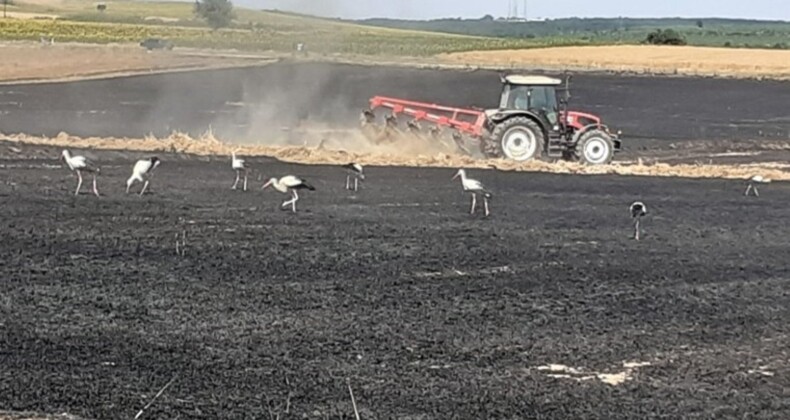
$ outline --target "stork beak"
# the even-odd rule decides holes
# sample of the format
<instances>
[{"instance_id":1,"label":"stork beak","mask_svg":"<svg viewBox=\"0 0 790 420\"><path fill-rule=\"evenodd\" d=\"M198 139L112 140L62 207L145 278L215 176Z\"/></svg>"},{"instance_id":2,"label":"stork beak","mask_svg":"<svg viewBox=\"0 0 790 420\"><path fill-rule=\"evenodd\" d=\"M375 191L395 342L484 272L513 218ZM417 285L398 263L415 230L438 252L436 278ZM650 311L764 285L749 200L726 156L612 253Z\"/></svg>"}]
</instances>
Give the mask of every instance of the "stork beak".
<instances>
[{"instance_id":1,"label":"stork beak","mask_svg":"<svg viewBox=\"0 0 790 420\"><path fill-rule=\"evenodd\" d=\"M460 173L456 173L453 177L452 180L454 180L459 177Z\"/></svg>"},{"instance_id":2,"label":"stork beak","mask_svg":"<svg viewBox=\"0 0 790 420\"><path fill-rule=\"evenodd\" d=\"M266 188L271 185L271 181L272 180L268 181L262 186L262 190Z\"/></svg>"}]
</instances>

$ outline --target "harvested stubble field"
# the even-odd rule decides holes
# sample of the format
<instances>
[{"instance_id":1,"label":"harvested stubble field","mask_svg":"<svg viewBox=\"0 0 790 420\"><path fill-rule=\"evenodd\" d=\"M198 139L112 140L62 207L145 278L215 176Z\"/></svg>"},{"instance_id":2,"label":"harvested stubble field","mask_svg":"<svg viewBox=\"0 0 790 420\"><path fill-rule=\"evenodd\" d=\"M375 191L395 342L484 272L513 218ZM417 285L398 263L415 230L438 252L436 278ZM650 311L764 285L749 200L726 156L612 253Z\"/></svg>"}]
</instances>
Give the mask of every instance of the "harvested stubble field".
<instances>
[{"instance_id":1,"label":"harvested stubble field","mask_svg":"<svg viewBox=\"0 0 790 420\"><path fill-rule=\"evenodd\" d=\"M102 198L71 195L74 180L58 162L59 147L0 144L2 210L0 253L0 406L10 410L70 414L88 418L131 418L173 377L176 381L146 413L145 418L266 418L289 400L289 418L350 418L353 412L345 381L349 377L363 418L443 419L450 418L788 418L788 321L790 317L785 209L790 205L790 186L780 183L761 188L761 198L744 198L741 181L532 174L479 170L470 174L485 181L495 194L491 219L468 215L468 201L448 169L370 167L367 181L357 195L343 191L344 173L334 166L302 166L255 158L252 192L230 191L233 175L227 159L160 153L164 162L154 180L153 194L141 197L122 194L134 152L74 150L103 163ZM298 215L278 210L282 195L260 191L260 177L296 173L315 183L317 192L303 194ZM642 243L632 242L628 204L643 198L651 209ZM176 238L187 237L184 255L175 255Z\"/></svg>"},{"instance_id":2,"label":"harvested stubble field","mask_svg":"<svg viewBox=\"0 0 790 420\"><path fill-rule=\"evenodd\" d=\"M464 52L440 55L442 59L449 62L488 67L511 68L531 68L580 71L589 70L597 70L654 74L668 74L746 78L768 78L786 80L790 79L790 51L784 50L716 48L706 47L696 47L620 45L616 46L576 46L525 50Z\"/></svg>"},{"instance_id":3,"label":"harvested stubble field","mask_svg":"<svg viewBox=\"0 0 790 420\"><path fill-rule=\"evenodd\" d=\"M23 81L48 81L96 78L141 73L164 72L173 70L241 67L245 65L264 63L272 57L253 57L230 54L217 55L209 54L199 54L192 50L170 51L165 52L157 51L149 52L137 45L108 45L102 46L85 44L65 43L47 44L43 45L30 42L0 42L0 53L4 58L0 63L0 79L3 83Z\"/></svg>"}]
</instances>

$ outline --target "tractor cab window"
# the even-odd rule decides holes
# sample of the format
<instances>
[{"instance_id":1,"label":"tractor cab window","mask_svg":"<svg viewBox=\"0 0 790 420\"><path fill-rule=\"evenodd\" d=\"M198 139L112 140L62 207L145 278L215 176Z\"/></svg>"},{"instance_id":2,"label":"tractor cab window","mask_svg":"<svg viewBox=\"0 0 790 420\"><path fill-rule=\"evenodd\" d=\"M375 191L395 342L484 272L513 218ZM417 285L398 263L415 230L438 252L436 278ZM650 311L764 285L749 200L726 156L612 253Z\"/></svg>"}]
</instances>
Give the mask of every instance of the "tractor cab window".
<instances>
[{"instance_id":1,"label":"tractor cab window","mask_svg":"<svg viewBox=\"0 0 790 420\"><path fill-rule=\"evenodd\" d=\"M508 93L503 99L502 107L506 109L529 110L536 112L544 111L548 119L552 124L556 124L558 119L558 105L554 87L544 86L509 86Z\"/></svg>"}]
</instances>

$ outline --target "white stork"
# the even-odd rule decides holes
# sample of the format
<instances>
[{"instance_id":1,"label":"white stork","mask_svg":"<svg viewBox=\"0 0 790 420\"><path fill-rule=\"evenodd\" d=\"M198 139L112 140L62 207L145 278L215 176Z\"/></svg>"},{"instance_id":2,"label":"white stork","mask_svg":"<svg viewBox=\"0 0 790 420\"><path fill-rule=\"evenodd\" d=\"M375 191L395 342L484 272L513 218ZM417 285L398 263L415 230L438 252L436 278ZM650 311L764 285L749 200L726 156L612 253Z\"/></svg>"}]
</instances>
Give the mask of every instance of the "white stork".
<instances>
[{"instance_id":1,"label":"white stork","mask_svg":"<svg viewBox=\"0 0 790 420\"><path fill-rule=\"evenodd\" d=\"M296 202L300 199L296 190L305 189L315 192L315 188L309 184L303 179L291 175L287 175L279 179L275 178L272 178L263 185L262 189L272 186L276 190L282 193L290 193L292 198L282 203L281 208L284 208L290 204L294 213L296 212Z\"/></svg>"},{"instance_id":2,"label":"white stork","mask_svg":"<svg viewBox=\"0 0 790 420\"><path fill-rule=\"evenodd\" d=\"M634 220L634 228L635 230L634 239L638 241L640 240L640 219L647 215L647 207L643 202L637 201L630 206L630 210L631 216Z\"/></svg>"},{"instance_id":3,"label":"white stork","mask_svg":"<svg viewBox=\"0 0 790 420\"><path fill-rule=\"evenodd\" d=\"M468 178L467 178L465 169L459 169L453 178L453 180L460 177L464 192L471 193L472 199L471 210L470 214L474 214L476 207L477 200L476 198L477 194L482 194L484 202L485 216L489 216L490 212L489 211L488 200L492 198L492 194L488 191L480 181Z\"/></svg>"},{"instance_id":4,"label":"white stork","mask_svg":"<svg viewBox=\"0 0 790 420\"><path fill-rule=\"evenodd\" d=\"M97 186L97 176L100 172L100 168L96 165L88 160L83 156L72 156L68 150L63 150L61 157L61 159L66 163L70 170L75 172L78 178L78 182L75 195L79 195L83 181L82 176L82 172L87 172L92 174L93 178L93 191L96 196L100 196Z\"/></svg>"},{"instance_id":5,"label":"white stork","mask_svg":"<svg viewBox=\"0 0 790 420\"><path fill-rule=\"evenodd\" d=\"M759 198L759 193L757 188L755 184L767 184L771 182L771 180L764 177L760 175L756 175L752 177L746 182L748 183L747 188L744 194L745 196L749 195L752 190L755 196Z\"/></svg>"},{"instance_id":6,"label":"white stork","mask_svg":"<svg viewBox=\"0 0 790 420\"><path fill-rule=\"evenodd\" d=\"M247 192L248 171L248 167L246 164L245 160L237 157L235 151L232 154L232 167L236 172L236 179L232 187L235 191L240 180L241 171L244 173L243 191Z\"/></svg>"},{"instance_id":7,"label":"white stork","mask_svg":"<svg viewBox=\"0 0 790 420\"><path fill-rule=\"evenodd\" d=\"M151 176L153 175L153 171L162 163L158 157L150 157L152 158L138 160L134 166L131 177L127 181L126 193L128 194L132 185L137 181L144 183L143 187L139 194L141 197L145 192L149 185Z\"/></svg>"},{"instance_id":8,"label":"white stork","mask_svg":"<svg viewBox=\"0 0 790 420\"><path fill-rule=\"evenodd\" d=\"M354 182L353 191L358 191L358 184L359 180L365 180L365 176L362 165L355 163L350 163L342 166L347 171L346 186L346 190L352 190L350 181L352 176L354 177Z\"/></svg>"}]
</instances>

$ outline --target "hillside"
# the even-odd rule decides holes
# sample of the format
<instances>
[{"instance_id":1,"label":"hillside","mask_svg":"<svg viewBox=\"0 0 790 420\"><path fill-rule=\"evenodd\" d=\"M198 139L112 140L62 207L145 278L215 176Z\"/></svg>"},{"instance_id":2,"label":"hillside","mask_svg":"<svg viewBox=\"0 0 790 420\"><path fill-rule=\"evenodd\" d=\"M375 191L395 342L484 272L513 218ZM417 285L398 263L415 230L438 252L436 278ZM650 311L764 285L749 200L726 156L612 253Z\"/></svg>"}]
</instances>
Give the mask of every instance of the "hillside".
<instances>
[{"instance_id":1,"label":"hillside","mask_svg":"<svg viewBox=\"0 0 790 420\"><path fill-rule=\"evenodd\" d=\"M381 19L360 20L355 23L381 27L481 36L528 39L551 38L568 40L573 39L594 44L631 43L640 42L646 38L647 34L657 29L675 29L686 37L690 45L760 48L790 48L790 22L725 19L680 19L676 18L658 19L606 18L571 18L541 21L513 22L497 20L490 16L480 19L444 19L424 21L416 21Z\"/></svg>"},{"instance_id":2,"label":"hillside","mask_svg":"<svg viewBox=\"0 0 790 420\"><path fill-rule=\"evenodd\" d=\"M148 37L167 38L178 47L214 48L254 51L292 51L296 43L305 43L310 51L325 54L348 54L404 56L427 56L443 53L480 50L526 48L553 45L567 45L553 40L535 40L469 36L375 27L277 12L236 9L236 19L232 27L216 31L211 30L194 17L191 2L106 1L107 9L103 12L96 11L96 2L86 0L18 0L8 7L13 18L0 20L0 40L38 40L41 36L54 38L60 42L69 41L95 43L136 43Z\"/></svg>"}]
</instances>

